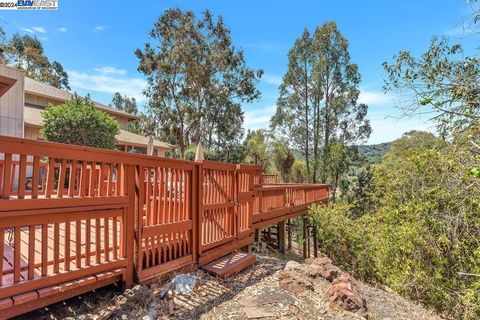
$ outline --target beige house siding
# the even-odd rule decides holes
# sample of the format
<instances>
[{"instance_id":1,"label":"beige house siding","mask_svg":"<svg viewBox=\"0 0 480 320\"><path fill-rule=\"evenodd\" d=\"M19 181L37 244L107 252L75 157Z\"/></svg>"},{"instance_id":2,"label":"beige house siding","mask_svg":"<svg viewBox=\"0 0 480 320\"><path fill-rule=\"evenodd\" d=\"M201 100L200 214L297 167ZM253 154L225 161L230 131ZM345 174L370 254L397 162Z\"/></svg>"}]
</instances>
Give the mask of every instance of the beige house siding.
<instances>
[{"instance_id":1,"label":"beige house siding","mask_svg":"<svg viewBox=\"0 0 480 320\"><path fill-rule=\"evenodd\" d=\"M62 101L57 100L42 96L37 95L30 93L25 93L25 104L30 105L42 107L46 107L49 105L47 104L52 104L57 105L62 103ZM116 119L119 124L120 128L126 130L128 129L128 124L129 118L116 114L109 112L106 110L102 110L104 111L111 116Z\"/></svg>"},{"instance_id":2,"label":"beige house siding","mask_svg":"<svg viewBox=\"0 0 480 320\"><path fill-rule=\"evenodd\" d=\"M30 104L36 106L47 107L49 103L56 105L63 103L61 102L63 101L56 100L41 96L32 94L30 93L25 93L25 104Z\"/></svg>"},{"instance_id":3,"label":"beige house siding","mask_svg":"<svg viewBox=\"0 0 480 320\"><path fill-rule=\"evenodd\" d=\"M39 128L31 127L29 126L25 126L24 138L29 139L36 140L40 138L41 137L40 130Z\"/></svg>"},{"instance_id":4,"label":"beige house siding","mask_svg":"<svg viewBox=\"0 0 480 320\"><path fill-rule=\"evenodd\" d=\"M0 99L0 134L10 136L23 137L23 111L24 99L23 95L24 85L24 78L22 72L18 70L2 65L0 65L0 76L16 79L15 83Z\"/></svg>"}]
</instances>

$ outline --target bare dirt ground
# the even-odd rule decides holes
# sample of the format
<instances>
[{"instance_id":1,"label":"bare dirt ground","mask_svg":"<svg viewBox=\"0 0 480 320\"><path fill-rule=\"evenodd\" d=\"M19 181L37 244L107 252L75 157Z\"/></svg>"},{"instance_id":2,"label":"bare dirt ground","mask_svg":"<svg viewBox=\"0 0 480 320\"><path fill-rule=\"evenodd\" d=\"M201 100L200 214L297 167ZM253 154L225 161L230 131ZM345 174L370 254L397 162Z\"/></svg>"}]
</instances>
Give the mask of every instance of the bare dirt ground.
<instances>
[{"instance_id":1,"label":"bare dirt ground","mask_svg":"<svg viewBox=\"0 0 480 320\"><path fill-rule=\"evenodd\" d=\"M195 273L198 285L194 293L190 296L175 295L174 300L175 309L171 315L165 298L160 300L159 296L164 283L153 283L149 285L139 285L122 293L116 286L110 286L22 316L18 319L173 319L335 319L364 319L357 315L346 311L327 301L324 294L331 284L322 278L313 279L314 286L313 290L297 294L281 289L279 284L277 271L284 269L288 260L302 260L294 255L283 256L272 252L267 254L257 254L257 263L252 267L226 280L219 280L199 270ZM434 319L441 319L432 312L389 291L360 283L360 293L367 302L369 319L413 320Z\"/></svg>"}]
</instances>

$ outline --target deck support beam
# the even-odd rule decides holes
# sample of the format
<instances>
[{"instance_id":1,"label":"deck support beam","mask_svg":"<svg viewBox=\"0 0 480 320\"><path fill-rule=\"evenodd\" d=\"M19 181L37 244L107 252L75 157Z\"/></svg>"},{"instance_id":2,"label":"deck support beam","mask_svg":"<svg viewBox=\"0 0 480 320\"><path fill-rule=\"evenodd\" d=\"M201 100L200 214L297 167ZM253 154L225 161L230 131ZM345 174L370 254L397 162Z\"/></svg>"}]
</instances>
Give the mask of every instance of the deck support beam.
<instances>
[{"instance_id":1,"label":"deck support beam","mask_svg":"<svg viewBox=\"0 0 480 320\"><path fill-rule=\"evenodd\" d=\"M318 257L318 246L317 231L317 227L315 226L312 227L313 231L313 238L314 252L314 256L315 258Z\"/></svg>"},{"instance_id":2,"label":"deck support beam","mask_svg":"<svg viewBox=\"0 0 480 320\"><path fill-rule=\"evenodd\" d=\"M287 226L287 242L288 242L287 246L288 250L292 250L292 226L291 219L288 219Z\"/></svg>"},{"instance_id":3,"label":"deck support beam","mask_svg":"<svg viewBox=\"0 0 480 320\"><path fill-rule=\"evenodd\" d=\"M277 235L278 245L279 251L283 254L287 253L286 252L285 239L285 221L282 221L278 223L278 231Z\"/></svg>"},{"instance_id":4,"label":"deck support beam","mask_svg":"<svg viewBox=\"0 0 480 320\"><path fill-rule=\"evenodd\" d=\"M303 258L305 259L309 258L307 256L307 245L308 231L306 217L304 216L302 216L303 228L303 240L302 238L303 246Z\"/></svg>"}]
</instances>

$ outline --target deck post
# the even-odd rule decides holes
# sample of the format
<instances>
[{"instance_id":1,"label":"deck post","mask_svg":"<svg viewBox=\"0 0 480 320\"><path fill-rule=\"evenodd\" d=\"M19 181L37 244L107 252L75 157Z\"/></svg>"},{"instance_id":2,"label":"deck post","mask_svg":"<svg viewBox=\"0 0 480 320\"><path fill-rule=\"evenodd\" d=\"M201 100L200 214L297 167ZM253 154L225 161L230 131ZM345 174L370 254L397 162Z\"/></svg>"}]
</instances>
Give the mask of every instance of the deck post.
<instances>
[{"instance_id":1,"label":"deck post","mask_svg":"<svg viewBox=\"0 0 480 320\"><path fill-rule=\"evenodd\" d=\"M288 219L287 226L287 234L288 250L291 250L292 248L292 226L291 219Z\"/></svg>"},{"instance_id":2,"label":"deck post","mask_svg":"<svg viewBox=\"0 0 480 320\"><path fill-rule=\"evenodd\" d=\"M313 226L313 238L314 252L314 256L315 258L318 257L318 246L317 231L317 227L315 226Z\"/></svg>"},{"instance_id":3,"label":"deck post","mask_svg":"<svg viewBox=\"0 0 480 320\"><path fill-rule=\"evenodd\" d=\"M193 166L191 186L192 194L191 212L192 226L192 238L193 242L192 247L193 260L194 264L198 263L199 255L199 225L200 207L199 203L200 199L200 190L199 177L200 171L199 169L200 165L196 163Z\"/></svg>"},{"instance_id":4,"label":"deck post","mask_svg":"<svg viewBox=\"0 0 480 320\"><path fill-rule=\"evenodd\" d=\"M302 216L303 224L303 258L306 259L307 259L307 225L305 216Z\"/></svg>"},{"instance_id":5,"label":"deck post","mask_svg":"<svg viewBox=\"0 0 480 320\"><path fill-rule=\"evenodd\" d=\"M136 168L134 165L128 165L126 174L127 176L127 192L129 200L129 205L126 214L126 218L124 222L125 226L125 237L124 241L125 249L125 256L127 261L127 265L125 277L125 286L128 288L132 288L134 281L133 282L134 273L134 260L135 254L134 252L135 248L133 238L134 240L134 225L135 213L137 209L138 211L136 197L137 199L136 190L135 174Z\"/></svg>"},{"instance_id":6,"label":"deck post","mask_svg":"<svg viewBox=\"0 0 480 320\"><path fill-rule=\"evenodd\" d=\"M309 259L311 256L311 230L312 230L310 226L307 226L307 255Z\"/></svg>"},{"instance_id":7,"label":"deck post","mask_svg":"<svg viewBox=\"0 0 480 320\"><path fill-rule=\"evenodd\" d=\"M277 234L279 251L283 254L287 253L286 252L285 241L285 221L282 221L278 223L278 232Z\"/></svg>"}]
</instances>

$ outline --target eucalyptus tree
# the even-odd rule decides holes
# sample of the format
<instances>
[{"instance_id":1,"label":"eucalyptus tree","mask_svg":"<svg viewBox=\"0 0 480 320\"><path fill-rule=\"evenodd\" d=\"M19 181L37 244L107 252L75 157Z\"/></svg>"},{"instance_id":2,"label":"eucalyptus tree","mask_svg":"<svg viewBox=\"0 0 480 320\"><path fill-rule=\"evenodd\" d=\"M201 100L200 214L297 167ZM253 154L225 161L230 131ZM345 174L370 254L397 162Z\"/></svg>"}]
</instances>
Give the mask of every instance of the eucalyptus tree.
<instances>
[{"instance_id":1,"label":"eucalyptus tree","mask_svg":"<svg viewBox=\"0 0 480 320\"><path fill-rule=\"evenodd\" d=\"M12 38L6 41L2 46L2 48L5 52L6 64L24 71L26 76L60 89L70 90L68 78L68 74L60 63L56 61L51 62L46 55L42 44L38 38L34 36L14 34Z\"/></svg>"},{"instance_id":2,"label":"eucalyptus tree","mask_svg":"<svg viewBox=\"0 0 480 320\"><path fill-rule=\"evenodd\" d=\"M153 122L153 130L156 135L166 139L170 138L179 146L182 156L187 146L207 139L204 134L205 130L214 127L223 121L222 117L225 113L220 112L218 116L208 116L220 108L218 104L250 102L261 97L256 85L262 74L261 70L255 71L246 65L243 51L234 48L229 31L220 15L215 19L207 9L198 20L192 11L183 11L177 8L167 10L159 17L150 33L150 41L145 44L143 50L137 49L135 53L139 60L138 70L146 75L148 86L145 93L149 100L147 108ZM236 121L243 121L239 116Z\"/></svg>"},{"instance_id":3,"label":"eucalyptus tree","mask_svg":"<svg viewBox=\"0 0 480 320\"><path fill-rule=\"evenodd\" d=\"M272 128L287 136L292 143L303 152L305 158L308 180L316 182L319 177L321 182L325 182L332 176L329 163L332 153L330 149L333 143L346 147L367 139L372 131L367 117L368 105L358 103L360 76L357 65L350 62L349 45L347 40L337 28L335 22L328 22L317 28L312 36L306 29L302 34L289 53L289 61L288 68L280 86L280 96L277 103L277 110L271 121Z\"/></svg>"},{"instance_id":4,"label":"eucalyptus tree","mask_svg":"<svg viewBox=\"0 0 480 320\"><path fill-rule=\"evenodd\" d=\"M408 50L404 50L394 57L394 61L390 63L384 62L383 65L388 75L384 87L385 91L395 91L401 98L398 105L408 117L415 114L432 114L432 119L436 122L439 132L443 135L448 135L455 131L462 131L474 125L478 126L480 118L480 106L478 102L480 98L480 60L478 56L464 56L462 46L458 44L450 45L448 39L444 37L440 38L434 37L431 42L429 49L419 57L415 57Z\"/></svg>"}]
</instances>

